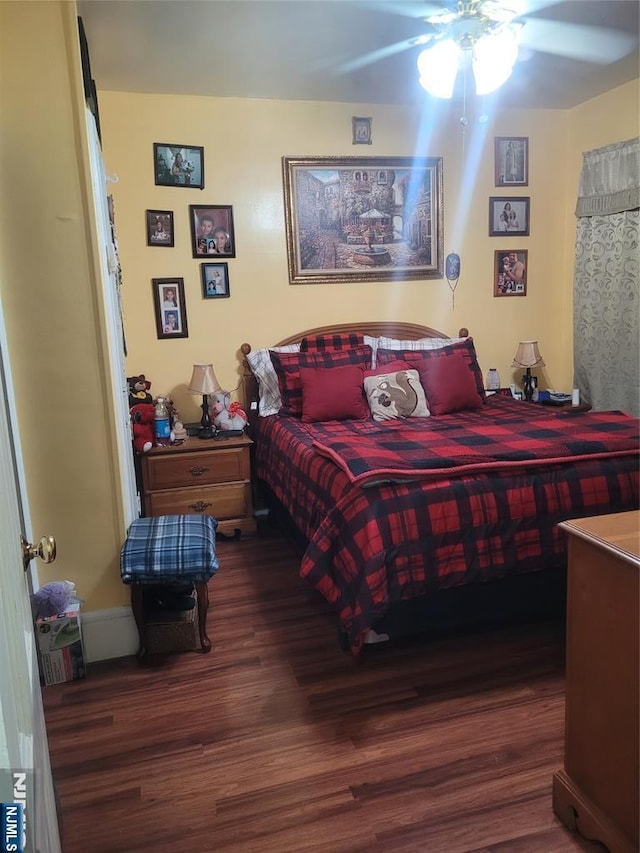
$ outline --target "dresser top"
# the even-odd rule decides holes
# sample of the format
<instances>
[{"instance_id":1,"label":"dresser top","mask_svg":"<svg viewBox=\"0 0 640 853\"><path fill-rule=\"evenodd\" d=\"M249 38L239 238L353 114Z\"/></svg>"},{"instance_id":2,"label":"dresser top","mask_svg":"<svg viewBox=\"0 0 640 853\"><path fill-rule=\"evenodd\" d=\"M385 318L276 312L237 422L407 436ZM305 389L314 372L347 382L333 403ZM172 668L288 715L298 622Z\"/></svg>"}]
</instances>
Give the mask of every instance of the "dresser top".
<instances>
[{"instance_id":1,"label":"dresser top","mask_svg":"<svg viewBox=\"0 0 640 853\"><path fill-rule=\"evenodd\" d=\"M636 565L640 565L640 511L631 511L622 513L617 513L571 520L560 523L559 526L568 532L599 545L605 549L615 551Z\"/></svg>"},{"instance_id":2,"label":"dresser top","mask_svg":"<svg viewBox=\"0 0 640 853\"><path fill-rule=\"evenodd\" d=\"M147 453L141 454L143 457L170 454L177 454L187 452L210 450L219 450L242 447L247 447L253 444L252 440L245 434L217 439L200 439L196 436L190 436L181 444L152 447Z\"/></svg>"}]
</instances>

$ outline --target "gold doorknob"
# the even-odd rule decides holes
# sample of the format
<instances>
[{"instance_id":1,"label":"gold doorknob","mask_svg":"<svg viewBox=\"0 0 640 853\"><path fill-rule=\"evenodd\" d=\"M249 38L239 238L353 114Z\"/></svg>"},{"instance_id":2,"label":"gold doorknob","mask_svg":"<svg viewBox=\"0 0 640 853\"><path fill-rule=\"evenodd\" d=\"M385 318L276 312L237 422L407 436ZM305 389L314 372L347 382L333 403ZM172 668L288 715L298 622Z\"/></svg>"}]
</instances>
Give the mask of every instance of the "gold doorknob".
<instances>
[{"instance_id":1,"label":"gold doorknob","mask_svg":"<svg viewBox=\"0 0 640 853\"><path fill-rule=\"evenodd\" d=\"M52 563L56 558L57 550L54 536L48 535L41 538L36 546L27 542L23 536L21 536L21 542L22 548L24 569L26 570L31 560L38 557L45 563Z\"/></svg>"}]
</instances>

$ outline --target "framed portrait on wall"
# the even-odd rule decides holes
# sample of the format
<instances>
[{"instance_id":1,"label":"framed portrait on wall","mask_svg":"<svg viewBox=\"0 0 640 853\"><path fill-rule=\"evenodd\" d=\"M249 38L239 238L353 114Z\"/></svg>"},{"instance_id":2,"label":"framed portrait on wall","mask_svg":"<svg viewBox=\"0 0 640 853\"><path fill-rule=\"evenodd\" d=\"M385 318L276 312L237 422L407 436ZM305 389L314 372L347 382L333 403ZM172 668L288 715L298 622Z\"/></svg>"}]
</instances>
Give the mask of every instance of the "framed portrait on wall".
<instances>
[{"instance_id":1,"label":"framed portrait on wall","mask_svg":"<svg viewBox=\"0 0 640 853\"><path fill-rule=\"evenodd\" d=\"M158 339L188 338L187 318L183 278L152 278L153 299L157 333Z\"/></svg>"},{"instance_id":2,"label":"framed portrait on wall","mask_svg":"<svg viewBox=\"0 0 640 853\"><path fill-rule=\"evenodd\" d=\"M155 184L161 186L173 186L200 189L204 189L204 147L190 146L177 144L153 143Z\"/></svg>"},{"instance_id":3,"label":"framed portrait on wall","mask_svg":"<svg viewBox=\"0 0 640 853\"><path fill-rule=\"evenodd\" d=\"M528 186L529 178L528 174L529 142L528 137L495 137L495 186Z\"/></svg>"},{"instance_id":4,"label":"framed portrait on wall","mask_svg":"<svg viewBox=\"0 0 640 853\"><path fill-rule=\"evenodd\" d=\"M201 273L203 298L207 299L218 298L225 298L230 296L230 292L228 272L228 265L225 261L220 263L205 263L201 264Z\"/></svg>"},{"instance_id":5,"label":"framed portrait on wall","mask_svg":"<svg viewBox=\"0 0 640 853\"><path fill-rule=\"evenodd\" d=\"M232 206L227 205L189 205L192 242L192 254L193 258L221 255L228 257L235 257L236 253Z\"/></svg>"},{"instance_id":6,"label":"framed portrait on wall","mask_svg":"<svg viewBox=\"0 0 640 853\"><path fill-rule=\"evenodd\" d=\"M170 247L174 247L174 235L173 212L166 210L146 210L146 226L147 246Z\"/></svg>"},{"instance_id":7,"label":"framed portrait on wall","mask_svg":"<svg viewBox=\"0 0 640 853\"><path fill-rule=\"evenodd\" d=\"M516 250L509 249L494 251L494 297L527 296L528 258L528 250Z\"/></svg>"},{"instance_id":8,"label":"framed portrait on wall","mask_svg":"<svg viewBox=\"0 0 640 853\"><path fill-rule=\"evenodd\" d=\"M529 221L530 199L526 197L490 197L489 202L489 236L507 237L512 236L529 236Z\"/></svg>"},{"instance_id":9,"label":"framed portrait on wall","mask_svg":"<svg viewBox=\"0 0 640 853\"><path fill-rule=\"evenodd\" d=\"M372 117L358 117L354 116L352 119L352 131L353 133L352 144L372 144L372 132L371 128L372 124Z\"/></svg>"}]
</instances>

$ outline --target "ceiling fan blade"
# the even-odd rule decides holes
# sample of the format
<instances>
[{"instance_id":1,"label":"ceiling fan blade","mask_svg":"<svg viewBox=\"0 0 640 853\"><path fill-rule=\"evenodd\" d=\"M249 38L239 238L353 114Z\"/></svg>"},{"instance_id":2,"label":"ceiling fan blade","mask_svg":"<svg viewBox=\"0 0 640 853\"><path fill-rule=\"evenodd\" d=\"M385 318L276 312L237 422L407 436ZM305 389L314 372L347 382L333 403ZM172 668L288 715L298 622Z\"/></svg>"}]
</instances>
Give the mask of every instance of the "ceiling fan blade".
<instances>
[{"instance_id":1,"label":"ceiling fan blade","mask_svg":"<svg viewBox=\"0 0 640 853\"><path fill-rule=\"evenodd\" d=\"M447 5L443 0L440 2L415 2L415 0L377 0L367 0L361 4L370 10L399 15L410 18L419 19L425 19L430 16L447 10Z\"/></svg>"},{"instance_id":2,"label":"ceiling fan blade","mask_svg":"<svg viewBox=\"0 0 640 853\"><path fill-rule=\"evenodd\" d=\"M638 43L637 35L613 29L532 18L526 18L525 25L521 30L519 40L522 45L538 52L556 54L570 58L603 65L611 64L623 58L634 50Z\"/></svg>"},{"instance_id":3,"label":"ceiling fan blade","mask_svg":"<svg viewBox=\"0 0 640 853\"><path fill-rule=\"evenodd\" d=\"M376 63L379 61L404 52L421 44L426 44L431 40L432 36L427 35L403 40L394 44L390 44L361 56L340 64L339 73L348 73L356 71Z\"/></svg>"}]
</instances>

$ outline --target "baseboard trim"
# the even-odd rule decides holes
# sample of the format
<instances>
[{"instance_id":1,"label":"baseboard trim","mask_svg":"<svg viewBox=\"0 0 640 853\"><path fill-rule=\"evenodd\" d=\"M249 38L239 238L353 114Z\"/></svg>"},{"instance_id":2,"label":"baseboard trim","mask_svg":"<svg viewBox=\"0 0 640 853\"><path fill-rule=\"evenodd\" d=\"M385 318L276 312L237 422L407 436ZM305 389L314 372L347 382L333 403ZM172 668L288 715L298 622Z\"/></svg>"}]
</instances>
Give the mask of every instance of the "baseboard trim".
<instances>
[{"instance_id":1,"label":"baseboard trim","mask_svg":"<svg viewBox=\"0 0 640 853\"><path fill-rule=\"evenodd\" d=\"M135 655L138 648L138 633L130 606L123 606L113 608L86 612L82 612L82 630L85 656L87 663L133 655Z\"/></svg>"}]
</instances>

